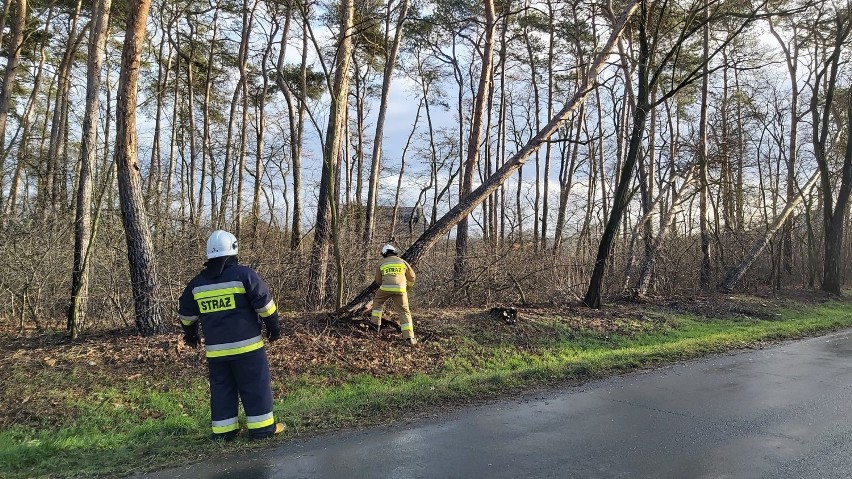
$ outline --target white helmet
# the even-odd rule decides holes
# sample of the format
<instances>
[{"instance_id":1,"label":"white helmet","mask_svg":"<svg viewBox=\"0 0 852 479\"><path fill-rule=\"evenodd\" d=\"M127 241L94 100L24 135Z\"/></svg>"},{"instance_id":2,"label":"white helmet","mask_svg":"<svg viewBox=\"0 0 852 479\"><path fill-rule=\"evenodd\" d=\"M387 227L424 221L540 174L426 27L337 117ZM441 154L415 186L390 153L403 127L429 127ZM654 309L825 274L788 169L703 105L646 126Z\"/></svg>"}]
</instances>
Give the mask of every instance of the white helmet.
<instances>
[{"instance_id":1,"label":"white helmet","mask_svg":"<svg viewBox=\"0 0 852 479\"><path fill-rule=\"evenodd\" d=\"M219 257L237 255L238 251L238 245L237 238L229 232L222 230L215 230L207 240L206 249L207 258L210 259Z\"/></svg>"},{"instance_id":2,"label":"white helmet","mask_svg":"<svg viewBox=\"0 0 852 479\"><path fill-rule=\"evenodd\" d=\"M395 247L391 244L385 244L382 248L381 252L382 256L386 256L391 253L398 253L398 251L396 247Z\"/></svg>"}]
</instances>

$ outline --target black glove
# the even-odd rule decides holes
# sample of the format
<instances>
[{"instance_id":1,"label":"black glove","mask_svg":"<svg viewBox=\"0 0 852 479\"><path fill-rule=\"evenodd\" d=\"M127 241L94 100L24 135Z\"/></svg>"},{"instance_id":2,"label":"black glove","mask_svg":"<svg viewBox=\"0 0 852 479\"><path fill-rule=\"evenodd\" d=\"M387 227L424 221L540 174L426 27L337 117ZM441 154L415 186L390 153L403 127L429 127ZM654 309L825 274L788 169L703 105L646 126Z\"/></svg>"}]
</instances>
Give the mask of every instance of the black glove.
<instances>
[{"instance_id":1,"label":"black glove","mask_svg":"<svg viewBox=\"0 0 852 479\"><path fill-rule=\"evenodd\" d=\"M280 324L277 313L262 319L266 327L268 340L271 342L273 342L280 338L281 335Z\"/></svg>"},{"instance_id":2,"label":"black glove","mask_svg":"<svg viewBox=\"0 0 852 479\"><path fill-rule=\"evenodd\" d=\"M184 334L183 339L186 344L190 347L195 348L198 346L199 338L197 335L189 334Z\"/></svg>"},{"instance_id":3,"label":"black glove","mask_svg":"<svg viewBox=\"0 0 852 479\"><path fill-rule=\"evenodd\" d=\"M197 348L199 341L198 326L198 322L196 321L189 325L182 325L184 333L183 338L184 342L189 346L193 348Z\"/></svg>"}]
</instances>

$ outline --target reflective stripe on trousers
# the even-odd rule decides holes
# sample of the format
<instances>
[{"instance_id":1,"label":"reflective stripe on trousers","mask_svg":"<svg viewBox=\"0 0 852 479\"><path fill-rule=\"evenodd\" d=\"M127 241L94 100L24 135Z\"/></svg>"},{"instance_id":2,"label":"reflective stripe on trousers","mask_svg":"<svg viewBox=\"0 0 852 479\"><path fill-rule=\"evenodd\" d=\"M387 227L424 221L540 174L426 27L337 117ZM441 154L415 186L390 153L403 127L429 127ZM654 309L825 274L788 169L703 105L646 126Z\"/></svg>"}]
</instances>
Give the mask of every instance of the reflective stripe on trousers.
<instances>
[{"instance_id":1,"label":"reflective stripe on trousers","mask_svg":"<svg viewBox=\"0 0 852 479\"><path fill-rule=\"evenodd\" d=\"M269 368L265 351L263 348L244 354L208 362L211 397L210 401L213 432L220 434L239 429L239 425L236 420L241 402L247 418L247 427L251 436L263 436L271 434L275 426Z\"/></svg>"},{"instance_id":2,"label":"reflective stripe on trousers","mask_svg":"<svg viewBox=\"0 0 852 479\"><path fill-rule=\"evenodd\" d=\"M381 318L384 304L389 301L393 304L398 313L401 317L400 325L403 338L409 339L414 337L412 316L411 315L408 302L407 293L397 293L380 290L376 294L373 301L373 308L371 316L371 323L377 326L381 326Z\"/></svg>"}]
</instances>

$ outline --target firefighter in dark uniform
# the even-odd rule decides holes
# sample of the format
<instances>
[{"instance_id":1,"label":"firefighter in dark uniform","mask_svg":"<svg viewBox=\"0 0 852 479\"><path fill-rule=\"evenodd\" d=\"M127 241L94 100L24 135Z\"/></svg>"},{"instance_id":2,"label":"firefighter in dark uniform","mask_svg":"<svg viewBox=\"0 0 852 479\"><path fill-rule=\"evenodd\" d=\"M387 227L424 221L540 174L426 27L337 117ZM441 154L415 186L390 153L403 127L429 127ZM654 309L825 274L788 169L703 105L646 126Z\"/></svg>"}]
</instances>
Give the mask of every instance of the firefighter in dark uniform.
<instances>
[{"instance_id":1,"label":"firefighter in dark uniform","mask_svg":"<svg viewBox=\"0 0 852 479\"><path fill-rule=\"evenodd\" d=\"M242 400L249 437L255 440L283 432L284 425L275 422L269 368L262 335L262 326L265 325L268 339L271 343L280 337L280 326L276 306L267 285L254 270L237 262L238 245L235 235L218 229L208 238L206 250L208 260L203 271L189 282L180 298L178 312L184 332L184 340L190 347L197 347L199 340L199 322L203 332L209 371L210 393L213 438L228 440L235 438L239 432L238 405Z\"/></svg>"}]
</instances>

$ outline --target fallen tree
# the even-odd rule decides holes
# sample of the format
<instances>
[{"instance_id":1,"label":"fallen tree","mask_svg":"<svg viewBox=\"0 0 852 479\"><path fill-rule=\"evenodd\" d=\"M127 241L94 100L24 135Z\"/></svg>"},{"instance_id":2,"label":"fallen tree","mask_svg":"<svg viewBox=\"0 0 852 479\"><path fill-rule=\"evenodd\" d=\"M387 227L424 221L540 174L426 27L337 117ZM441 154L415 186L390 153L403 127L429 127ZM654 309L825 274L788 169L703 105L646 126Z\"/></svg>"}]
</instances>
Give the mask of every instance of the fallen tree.
<instances>
[{"instance_id":1,"label":"fallen tree","mask_svg":"<svg viewBox=\"0 0 852 479\"><path fill-rule=\"evenodd\" d=\"M458 203L421 235L401 257L414 266L432 246L506 181L519 168L566 122L595 86L598 74L607 64L607 60L610 56L628 21L637 9L640 0L631 0L614 22L613 29L607 42L596 55L587 72L578 82L577 90L560 111L532 138L500 168L469 194L460 199ZM373 283L358 294L348 303L333 314L335 319L347 319L360 314L371 305L373 295L379 286Z\"/></svg>"},{"instance_id":2,"label":"fallen tree","mask_svg":"<svg viewBox=\"0 0 852 479\"><path fill-rule=\"evenodd\" d=\"M725 278L719 287L722 292L731 293L735 287L737 283L748 270L757 258L763 251L769 243L774 234L783 226L796 207L803 201L805 197L816 184L820 177L820 171L817 170L800 191L798 195L786 205L784 209L771 226L761 235L756 239L751 249L739 265L728 270Z\"/></svg>"}]
</instances>

